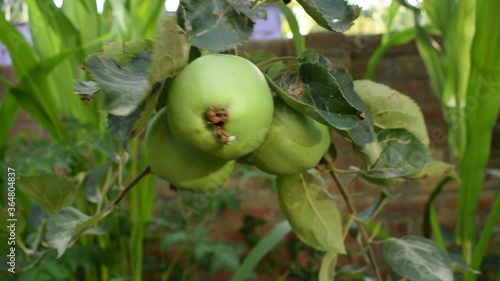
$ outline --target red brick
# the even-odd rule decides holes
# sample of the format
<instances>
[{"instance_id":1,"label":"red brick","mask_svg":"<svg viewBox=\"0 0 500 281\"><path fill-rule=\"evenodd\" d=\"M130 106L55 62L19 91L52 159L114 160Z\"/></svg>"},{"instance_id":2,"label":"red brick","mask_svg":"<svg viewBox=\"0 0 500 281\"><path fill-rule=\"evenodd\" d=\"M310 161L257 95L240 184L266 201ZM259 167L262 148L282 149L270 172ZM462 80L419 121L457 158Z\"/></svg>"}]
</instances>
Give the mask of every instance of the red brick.
<instances>
[{"instance_id":1,"label":"red brick","mask_svg":"<svg viewBox=\"0 0 500 281\"><path fill-rule=\"evenodd\" d=\"M384 58L379 61L376 65L374 71L374 77L371 79L375 80L385 78L390 78L394 75L394 71L393 62L391 58ZM350 72L355 80L359 79L363 79L367 69L368 61L364 59L353 59L347 66Z\"/></svg>"}]
</instances>

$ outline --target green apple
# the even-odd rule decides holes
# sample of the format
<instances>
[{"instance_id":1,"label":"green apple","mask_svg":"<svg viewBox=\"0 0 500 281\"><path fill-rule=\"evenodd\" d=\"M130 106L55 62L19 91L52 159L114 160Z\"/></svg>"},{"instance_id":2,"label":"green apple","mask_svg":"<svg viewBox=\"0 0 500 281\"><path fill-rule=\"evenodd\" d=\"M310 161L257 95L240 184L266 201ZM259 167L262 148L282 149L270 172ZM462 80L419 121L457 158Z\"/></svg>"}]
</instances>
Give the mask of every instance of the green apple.
<instances>
[{"instance_id":1,"label":"green apple","mask_svg":"<svg viewBox=\"0 0 500 281\"><path fill-rule=\"evenodd\" d=\"M183 69L174 80L167 96L168 120L172 133L180 142L184 142L215 157L228 160L237 159L256 149L262 142L271 124L273 112L273 103L271 93L264 76L256 66L244 58L231 55L212 54L201 57L195 60Z\"/></svg>"},{"instance_id":2,"label":"green apple","mask_svg":"<svg viewBox=\"0 0 500 281\"><path fill-rule=\"evenodd\" d=\"M178 188L201 192L211 192L216 190L221 187L231 174L235 166L235 161L227 161L211 157L203 154L184 143L172 137L168 128L166 107L164 107L155 116L151 122L147 130L145 140L146 153L152 172L161 178L169 182Z\"/></svg>"},{"instance_id":3,"label":"green apple","mask_svg":"<svg viewBox=\"0 0 500 281\"><path fill-rule=\"evenodd\" d=\"M277 175L291 175L303 172L316 166L329 147L331 142L330 129L326 126L303 114L286 105L281 99L275 99L275 106L273 120L269 131L264 141L259 148L249 155L244 157L243 161L254 165L263 171Z\"/></svg>"}]
</instances>

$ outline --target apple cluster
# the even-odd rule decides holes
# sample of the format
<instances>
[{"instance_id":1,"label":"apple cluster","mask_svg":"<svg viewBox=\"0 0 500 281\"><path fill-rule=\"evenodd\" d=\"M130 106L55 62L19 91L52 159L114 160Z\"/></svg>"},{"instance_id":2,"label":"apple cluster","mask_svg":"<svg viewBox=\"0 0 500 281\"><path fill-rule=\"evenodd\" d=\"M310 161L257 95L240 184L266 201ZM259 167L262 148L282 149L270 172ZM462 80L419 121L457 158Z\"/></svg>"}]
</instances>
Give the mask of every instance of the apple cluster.
<instances>
[{"instance_id":1,"label":"apple cluster","mask_svg":"<svg viewBox=\"0 0 500 281\"><path fill-rule=\"evenodd\" d=\"M178 188L201 192L210 192L219 189L229 177L238 162L255 166L265 172L277 175L295 175L314 167L319 161L330 145L330 131L328 127L293 109L279 98L273 96L261 71L251 62L238 56L217 54L210 54L196 59L183 69L175 78L169 90L166 105L153 118L146 133L146 152L152 172Z\"/></svg>"}]
</instances>

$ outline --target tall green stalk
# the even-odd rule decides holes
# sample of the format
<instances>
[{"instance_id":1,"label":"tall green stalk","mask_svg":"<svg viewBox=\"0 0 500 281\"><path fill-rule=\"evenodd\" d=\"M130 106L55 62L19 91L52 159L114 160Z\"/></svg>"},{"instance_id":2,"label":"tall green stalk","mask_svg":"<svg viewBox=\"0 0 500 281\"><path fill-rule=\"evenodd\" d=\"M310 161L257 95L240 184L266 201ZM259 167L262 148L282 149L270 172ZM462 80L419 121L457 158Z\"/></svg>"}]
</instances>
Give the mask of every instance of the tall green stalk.
<instances>
[{"instance_id":1,"label":"tall green stalk","mask_svg":"<svg viewBox=\"0 0 500 281\"><path fill-rule=\"evenodd\" d=\"M477 11L482 13L476 17L476 30L471 51L471 64L469 82L467 89L465 117L466 129L466 145L459 164L460 172L459 217L458 230L457 234L463 245L463 257L474 266L479 266L484 254L477 253L473 256L474 244L477 240L476 219L476 213L483 182L485 168L489 157L493 126L495 125L500 107L500 49L500 26L493 24L498 18L497 12L500 7L500 2L493 0L477 1ZM475 274L466 273L465 280L476 280ZM498 208L491 210L498 213ZM486 232L480 235L488 235Z\"/></svg>"},{"instance_id":2,"label":"tall green stalk","mask_svg":"<svg viewBox=\"0 0 500 281\"><path fill-rule=\"evenodd\" d=\"M417 47L428 72L433 88L439 99L449 127L449 148L458 160L460 184L458 206L456 241L462 248L462 257L473 269L478 270L485 253L485 238L491 236L492 227L495 223L493 219L488 220L482 233L478 233L477 228L476 212L482 188L485 169L488 159L491 145L492 129L496 121L500 107L500 32L500 27L495 24L500 2L495 0L425 0L421 8L410 6L406 1L400 0L400 3L413 11L415 15L415 29ZM424 10L434 26L440 31L443 47L439 46L423 26L422 15ZM500 211L496 203L490 214L490 218L498 217ZM464 276L467 281L475 280L478 276L468 271ZM378 53L367 73L374 68L375 63L382 55ZM387 50L388 41L378 49ZM481 242L476 245L478 238Z\"/></svg>"}]
</instances>

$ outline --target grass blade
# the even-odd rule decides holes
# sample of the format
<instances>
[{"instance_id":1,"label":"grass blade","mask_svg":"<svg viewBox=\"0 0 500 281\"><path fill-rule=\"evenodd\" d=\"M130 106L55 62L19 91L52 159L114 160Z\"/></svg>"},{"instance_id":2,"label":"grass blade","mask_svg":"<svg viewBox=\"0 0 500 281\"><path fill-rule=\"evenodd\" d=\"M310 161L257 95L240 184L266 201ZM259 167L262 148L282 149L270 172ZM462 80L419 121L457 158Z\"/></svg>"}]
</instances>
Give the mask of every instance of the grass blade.
<instances>
[{"instance_id":1,"label":"grass blade","mask_svg":"<svg viewBox=\"0 0 500 281\"><path fill-rule=\"evenodd\" d=\"M253 248L244 260L239 269L236 273L231 279L231 281L241 281L246 280L251 272L264 256L274 248L283 238L286 235L291 231L291 227L288 222L285 220L276 225L272 230L259 240L259 241Z\"/></svg>"},{"instance_id":2,"label":"grass blade","mask_svg":"<svg viewBox=\"0 0 500 281\"><path fill-rule=\"evenodd\" d=\"M413 27L401 31L397 33L390 37L378 47L374 52L370 58L368 63L366 72L363 78L371 80L373 77L375 72L375 68L377 63L388 50L394 46L401 45L411 41L415 38L415 32Z\"/></svg>"}]
</instances>

